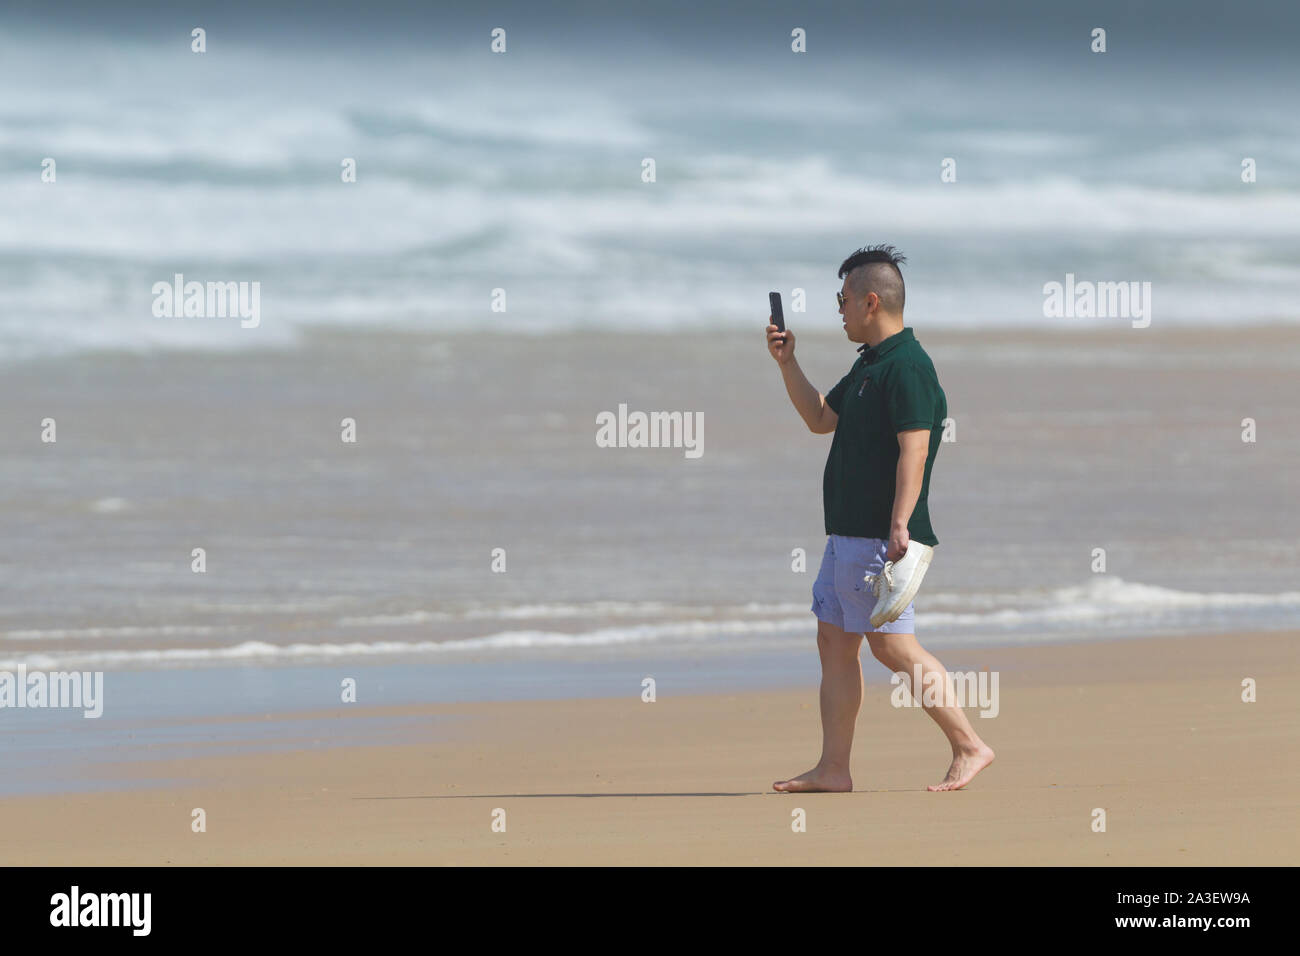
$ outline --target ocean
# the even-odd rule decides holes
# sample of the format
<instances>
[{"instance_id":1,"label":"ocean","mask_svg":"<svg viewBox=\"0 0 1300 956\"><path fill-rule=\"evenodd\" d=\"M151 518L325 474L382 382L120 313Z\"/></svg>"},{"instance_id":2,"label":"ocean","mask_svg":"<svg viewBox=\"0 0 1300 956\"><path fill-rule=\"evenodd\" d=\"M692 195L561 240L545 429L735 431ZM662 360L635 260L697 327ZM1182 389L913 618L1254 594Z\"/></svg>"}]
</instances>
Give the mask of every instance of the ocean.
<instances>
[{"instance_id":1,"label":"ocean","mask_svg":"<svg viewBox=\"0 0 1300 956\"><path fill-rule=\"evenodd\" d=\"M908 254L909 307L935 327L1089 328L1086 320L1044 319L1044 284L1066 280L1152 283L1153 321L1170 326L1293 322L1300 281L1300 131L1292 117L1300 76L1293 62L1233 47L1228 27L1170 46L1183 4L1117 35L1106 54L1089 52L1086 27L1041 11L963 50L929 21L895 27L897 44L864 58L809 10L809 53L790 53L788 36L751 27L708 40L702 11L653 34L619 32L619 20L575 20L604 39L521 26L504 54L490 53L488 27L441 20L417 41L392 25L352 42L295 29L213 19L207 52L191 52L188 26L154 18L68 43L68 27L18 22L0 34L0 197L0 362L89 350L292 349L312 327L545 333L562 329L643 330L746 328L762 315L768 288L784 291L790 312L818 323L833 319L837 264L858 245L888 240ZM153 286L179 274L194 282L260 282L263 320L253 329L229 321L156 317ZM1256 45L1291 28L1241 11ZM41 180L44 160L54 160L55 181ZM1245 160L1254 161L1255 182L1242 182ZM355 161L355 182L342 181L346 160ZM644 161L654 160L654 182L643 181Z\"/></svg>"}]
</instances>

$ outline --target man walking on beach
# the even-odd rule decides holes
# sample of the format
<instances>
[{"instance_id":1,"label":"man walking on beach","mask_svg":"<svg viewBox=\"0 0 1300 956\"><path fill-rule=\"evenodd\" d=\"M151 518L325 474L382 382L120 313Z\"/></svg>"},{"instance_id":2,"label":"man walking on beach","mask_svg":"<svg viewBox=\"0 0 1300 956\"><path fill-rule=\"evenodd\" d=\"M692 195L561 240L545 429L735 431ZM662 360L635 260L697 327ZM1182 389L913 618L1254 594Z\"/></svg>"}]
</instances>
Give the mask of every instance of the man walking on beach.
<instances>
[{"instance_id":1,"label":"man walking on beach","mask_svg":"<svg viewBox=\"0 0 1300 956\"><path fill-rule=\"evenodd\" d=\"M919 670L924 686L910 689L948 738L953 758L945 778L930 791L961 789L994 759L994 752L977 736L956 700L951 679L938 660L918 644L914 632L914 608L910 602L896 619L873 628L871 618L877 602L871 581L886 571L885 563L902 561L912 541L933 547L938 543L930 524L927 498L931 470L941 439L947 404L931 360L903 320L905 288L899 265L907 260L890 245L860 249L843 262L838 273L844 284L837 294L848 340L861 343L861 355L846 376L824 397L808 381L794 358L795 335L767 326L767 345L779 366L792 404L813 433L835 432L823 479L824 517L828 542L812 593L822 674L820 697L823 744L821 759L811 771L774 784L774 790L792 792L851 791L850 752L863 690L859 653L864 632L874 657L892 671L910 677ZM942 701L934 701L923 687L943 687Z\"/></svg>"}]
</instances>

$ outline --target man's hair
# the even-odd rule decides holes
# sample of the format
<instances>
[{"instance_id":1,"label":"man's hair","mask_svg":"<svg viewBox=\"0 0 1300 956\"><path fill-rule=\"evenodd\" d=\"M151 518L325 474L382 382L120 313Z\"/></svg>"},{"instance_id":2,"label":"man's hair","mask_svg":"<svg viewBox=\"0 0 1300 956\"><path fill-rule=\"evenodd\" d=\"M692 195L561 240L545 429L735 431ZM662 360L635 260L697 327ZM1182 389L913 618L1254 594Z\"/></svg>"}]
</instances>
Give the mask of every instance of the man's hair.
<instances>
[{"instance_id":1,"label":"man's hair","mask_svg":"<svg viewBox=\"0 0 1300 956\"><path fill-rule=\"evenodd\" d=\"M905 302L905 288L899 265L906 262L906 257L897 251L894 246L881 244L857 250L840 265L838 276L843 279L847 276L849 289L860 298L870 292L877 293L882 311L902 314Z\"/></svg>"}]
</instances>

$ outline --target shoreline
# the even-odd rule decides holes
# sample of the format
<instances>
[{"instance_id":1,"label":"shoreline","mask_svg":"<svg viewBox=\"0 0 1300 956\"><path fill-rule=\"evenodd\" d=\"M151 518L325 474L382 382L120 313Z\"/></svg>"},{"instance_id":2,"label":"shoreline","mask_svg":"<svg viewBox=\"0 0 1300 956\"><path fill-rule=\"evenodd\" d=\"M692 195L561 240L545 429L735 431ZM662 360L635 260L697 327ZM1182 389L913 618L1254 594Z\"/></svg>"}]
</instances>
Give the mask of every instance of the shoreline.
<instances>
[{"instance_id":1,"label":"shoreline","mask_svg":"<svg viewBox=\"0 0 1300 956\"><path fill-rule=\"evenodd\" d=\"M106 776L123 790L0 798L0 848L10 865L447 864L679 864L708 859L719 864L999 864L1160 865L1295 864L1300 841L1290 823L1299 771L1275 759L1300 728L1300 703L1278 689L1300 676L1291 633L1164 638L988 650L983 665L1002 672L1000 714L977 724L999 759L960 794L927 794L946 766L946 743L920 710L892 707L879 681L868 680L854 751L854 793L786 796L770 792L771 781L811 767L820 737L815 688L682 694L661 679L655 704L642 703L638 685L621 697L445 704L249 716L272 739L294 721L309 720L320 738L336 737L346 723L378 718L414 717L409 742L113 762ZM788 813L797 805L809 811L808 833L791 834ZM1108 812L1108 835L1090 830L1090 813L1099 806ZM499 806L509 814L506 834L491 832L490 813ZM1257 704L1239 701L1245 676L1261 687ZM207 811L207 833L190 832L190 811ZM963 664L939 655L950 671Z\"/></svg>"}]
</instances>

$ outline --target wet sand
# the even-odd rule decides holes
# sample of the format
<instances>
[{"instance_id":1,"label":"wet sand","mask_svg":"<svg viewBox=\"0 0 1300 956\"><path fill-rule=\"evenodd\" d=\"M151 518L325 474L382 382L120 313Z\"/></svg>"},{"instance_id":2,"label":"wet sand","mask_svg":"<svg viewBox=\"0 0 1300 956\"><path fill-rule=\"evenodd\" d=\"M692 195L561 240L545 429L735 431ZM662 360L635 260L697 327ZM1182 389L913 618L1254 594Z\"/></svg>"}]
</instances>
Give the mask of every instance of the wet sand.
<instances>
[{"instance_id":1,"label":"wet sand","mask_svg":"<svg viewBox=\"0 0 1300 956\"><path fill-rule=\"evenodd\" d=\"M661 602L671 608L808 603L810 582L790 569L794 548L817 557L825 545L820 484L830 437L809 434L790 405L760 328L665 335L568 332L549 336L338 331L310 334L299 350L232 353L95 354L22 363L0 375L0 525L5 531L0 657L17 660L123 653L107 666L145 666L151 651L178 648L214 658L238 645L456 640L494 634L515 625L460 611L562 604ZM1300 460L1300 326L1235 330L1229 337L1195 329L961 333L930 330L918 315L915 330L939 368L956 431L935 464L929 505L943 552L927 578L928 593L1071 589L1094 581L1094 551L1104 549L1112 578L1184 592L1284 592L1300 577L1300 511L1294 508L1294 476ZM705 421L702 458L689 459L677 448L613 449L596 446L596 415L620 407L700 413ZM828 391L857 358L853 344L802 315L796 355L812 382ZM1196 617L1186 630L1285 628L1236 606L1219 622ZM641 622L588 609L577 622L519 621L517 626L573 631ZM41 442L41 421L57 420L57 443ZM493 573L492 554L499 547L508 555L508 573ZM192 573L193 549L206 549L206 573ZM356 443L340 440L345 417L357 423ZM1257 422L1258 441L1240 440L1246 417Z\"/></svg>"}]
</instances>

